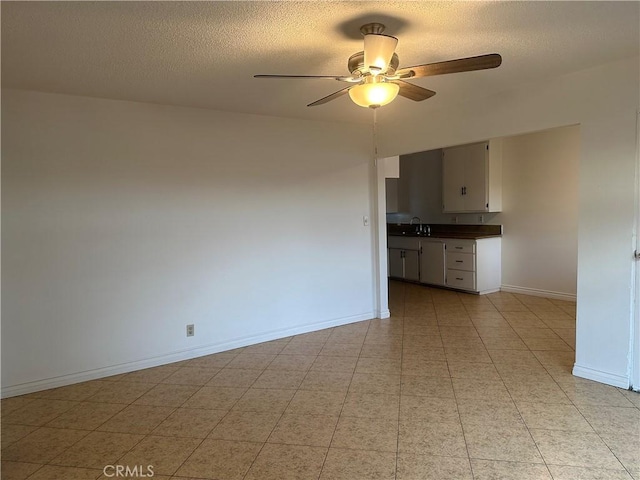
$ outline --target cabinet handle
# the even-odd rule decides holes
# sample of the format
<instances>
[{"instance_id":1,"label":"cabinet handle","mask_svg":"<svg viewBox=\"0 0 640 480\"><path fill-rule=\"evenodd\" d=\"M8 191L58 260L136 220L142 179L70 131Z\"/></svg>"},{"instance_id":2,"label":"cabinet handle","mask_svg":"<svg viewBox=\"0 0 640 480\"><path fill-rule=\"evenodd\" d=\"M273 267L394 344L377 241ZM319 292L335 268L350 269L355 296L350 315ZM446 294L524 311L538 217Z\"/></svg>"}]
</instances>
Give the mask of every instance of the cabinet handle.
<instances>
[{"instance_id":1,"label":"cabinet handle","mask_svg":"<svg viewBox=\"0 0 640 480\"><path fill-rule=\"evenodd\" d=\"M458 277L456 277L456 280L462 281L465 279Z\"/></svg>"},{"instance_id":2,"label":"cabinet handle","mask_svg":"<svg viewBox=\"0 0 640 480\"><path fill-rule=\"evenodd\" d=\"M461 260L457 260L454 262L459 263L463 263L463 261Z\"/></svg>"},{"instance_id":3,"label":"cabinet handle","mask_svg":"<svg viewBox=\"0 0 640 480\"><path fill-rule=\"evenodd\" d=\"M455 249L462 249L464 248L460 246L456 246Z\"/></svg>"}]
</instances>

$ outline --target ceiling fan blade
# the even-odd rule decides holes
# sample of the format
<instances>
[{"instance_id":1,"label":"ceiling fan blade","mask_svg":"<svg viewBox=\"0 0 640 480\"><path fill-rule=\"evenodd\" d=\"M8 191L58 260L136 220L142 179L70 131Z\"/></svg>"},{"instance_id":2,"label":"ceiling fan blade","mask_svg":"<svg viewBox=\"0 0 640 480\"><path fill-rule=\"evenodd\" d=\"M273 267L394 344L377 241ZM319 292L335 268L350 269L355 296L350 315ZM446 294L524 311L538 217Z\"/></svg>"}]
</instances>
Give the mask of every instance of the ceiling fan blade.
<instances>
[{"instance_id":1,"label":"ceiling fan blade","mask_svg":"<svg viewBox=\"0 0 640 480\"><path fill-rule=\"evenodd\" d=\"M434 96L436 92L401 80L397 80L392 83L397 83L400 87L398 94L404 97L414 101L422 101Z\"/></svg>"},{"instance_id":2,"label":"ceiling fan blade","mask_svg":"<svg viewBox=\"0 0 640 480\"><path fill-rule=\"evenodd\" d=\"M495 68L501 65L502 59L499 54L489 54L479 56L421 65L401 69L395 72L395 75L401 78L415 78L438 75L463 72L487 69Z\"/></svg>"},{"instance_id":3,"label":"ceiling fan blade","mask_svg":"<svg viewBox=\"0 0 640 480\"><path fill-rule=\"evenodd\" d=\"M306 106L310 107L324 104L341 96L347 93L351 86L349 86L320 99Z\"/></svg>"},{"instance_id":4,"label":"ceiling fan blade","mask_svg":"<svg viewBox=\"0 0 640 480\"><path fill-rule=\"evenodd\" d=\"M269 74L265 75L254 75L254 78L260 78L283 79L330 79L347 82L359 82L361 79L355 79L352 77L343 76L321 75L272 75Z\"/></svg>"}]
</instances>

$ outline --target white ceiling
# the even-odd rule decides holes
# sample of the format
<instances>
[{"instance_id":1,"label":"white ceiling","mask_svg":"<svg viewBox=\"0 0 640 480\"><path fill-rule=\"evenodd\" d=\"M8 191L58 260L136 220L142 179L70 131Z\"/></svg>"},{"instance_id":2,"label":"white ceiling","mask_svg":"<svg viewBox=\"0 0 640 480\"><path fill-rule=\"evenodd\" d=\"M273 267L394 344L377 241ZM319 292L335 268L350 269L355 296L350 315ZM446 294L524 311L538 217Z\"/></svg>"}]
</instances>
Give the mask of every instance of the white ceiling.
<instances>
[{"instance_id":1,"label":"white ceiling","mask_svg":"<svg viewBox=\"0 0 640 480\"><path fill-rule=\"evenodd\" d=\"M1 7L2 21L2 85L6 87L289 117L339 121L370 122L371 112L356 106L345 96L321 106L309 108L305 105L345 86L333 80L269 80L252 78L259 73L348 75L347 58L363 48L359 26L375 20L387 25L386 33L399 37L398 52L401 67L496 52L503 56L503 65L498 69L425 78L413 82L437 92L436 96L419 104L400 97L384 109L414 115L533 82L640 54L640 2L354 2L30 2L2 2Z\"/></svg>"}]
</instances>

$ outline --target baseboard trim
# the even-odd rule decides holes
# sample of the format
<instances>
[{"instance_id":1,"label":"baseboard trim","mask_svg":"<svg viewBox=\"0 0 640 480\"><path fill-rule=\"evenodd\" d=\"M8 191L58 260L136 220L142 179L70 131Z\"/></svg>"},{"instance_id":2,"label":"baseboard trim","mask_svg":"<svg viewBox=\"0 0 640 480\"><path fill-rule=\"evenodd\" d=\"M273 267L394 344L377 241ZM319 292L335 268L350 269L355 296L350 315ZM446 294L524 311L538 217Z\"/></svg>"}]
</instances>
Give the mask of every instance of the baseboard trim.
<instances>
[{"instance_id":1,"label":"baseboard trim","mask_svg":"<svg viewBox=\"0 0 640 480\"><path fill-rule=\"evenodd\" d=\"M230 350L255 344L333 327L350 324L375 318L374 312L367 312L362 314L334 319L296 327L265 332L260 334L242 337L225 342L216 343L135 361L41 380L3 387L0 397L6 398L69 385L86 381L95 380L106 377L181 361Z\"/></svg>"},{"instance_id":2,"label":"baseboard trim","mask_svg":"<svg viewBox=\"0 0 640 480\"><path fill-rule=\"evenodd\" d=\"M383 319L385 319L390 318L391 314L390 310L388 309L384 310L378 311L376 313L376 318Z\"/></svg>"},{"instance_id":3,"label":"baseboard trim","mask_svg":"<svg viewBox=\"0 0 640 480\"><path fill-rule=\"evenodd\" d=\"M573 368L572 374L575 376L614 386L619 388L628 389L630 384L629 377L616 374L609 373L583 366L581 366L576 363Z\"/></svg>"},{"instance_id":4,"label":"baseboard trim","mask_svg":"<svg viewBox=\"0 0 640 480\"><path fill-rule=\"evenodd\" d=\"M523 294L528 295L548 298L553 299L575 302L577 297L576 294L572 294L568 293L551 291L540 289L536 289L527 287L523 287L510 285L501 285L500 291L511 293Z\"/></svg>"}]
</instances>

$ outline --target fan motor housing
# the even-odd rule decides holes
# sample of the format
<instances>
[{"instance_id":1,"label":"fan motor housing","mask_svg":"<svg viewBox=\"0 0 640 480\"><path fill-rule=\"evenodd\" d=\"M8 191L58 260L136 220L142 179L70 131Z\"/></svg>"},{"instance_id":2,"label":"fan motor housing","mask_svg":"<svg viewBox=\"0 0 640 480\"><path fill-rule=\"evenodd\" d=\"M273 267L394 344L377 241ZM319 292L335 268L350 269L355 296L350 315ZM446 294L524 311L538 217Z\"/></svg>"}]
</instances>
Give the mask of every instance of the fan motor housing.
<instances>
[{"instance_id":1,"label":"fan motor housing","mask_svg":"<svg viewBox=\"0 0 640 480\"><path fill-rule=\"evenodd\" d=\"M352 75L362 75L366 70L364 67L364 51L361 51L354 54L349 58L348 63L348 69ZM386 75L392 76L398 68L399 64L399 60L398 56L395 52L391 59Z\"/></svg>"}]
</instances>

